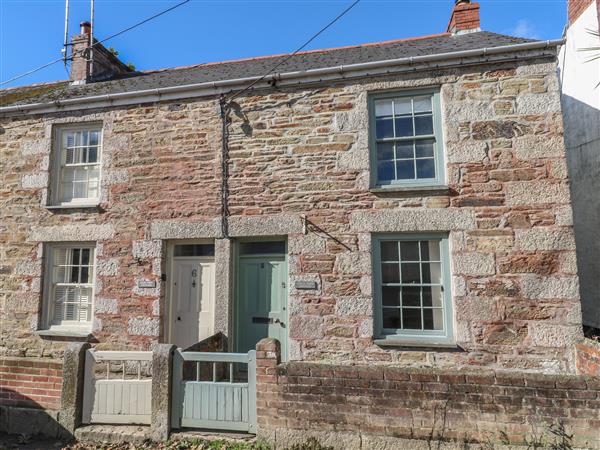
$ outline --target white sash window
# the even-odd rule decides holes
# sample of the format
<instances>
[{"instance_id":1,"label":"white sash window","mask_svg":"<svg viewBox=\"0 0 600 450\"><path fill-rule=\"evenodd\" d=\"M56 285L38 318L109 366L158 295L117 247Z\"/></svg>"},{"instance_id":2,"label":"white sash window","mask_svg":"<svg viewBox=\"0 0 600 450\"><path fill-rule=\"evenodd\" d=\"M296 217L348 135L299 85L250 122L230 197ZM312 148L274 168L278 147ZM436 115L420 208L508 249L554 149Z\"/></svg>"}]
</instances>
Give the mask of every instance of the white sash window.
<instances>
[{"instance_id":1,"label":"white sash window","mask_svg":"<svg viewBox=\"0 0 600 450\"><path fill-rule=\"evenodd\" d=\"M91 326L93 311L95 255L94 247L88 244L49 245L47 258L48 266L47 275L50 281L46 286L46 297L48 306L47 313L47 321L49 328L56 327L87 327Z\"/></svg>"},{"instance_id":2,"label":"white sash window","mask_svg":"<svg viewBox=\"0 0 600 450\"><path fill-rule=\"evenodd\" d=\"M56 154L57 178L54 184L54 203L60 205L83 204L97 204L100 196L100 159L102 147L102 130L98 127L67 128L59 130L57 138L58 150Z\"/></svg>"}]
</instances>

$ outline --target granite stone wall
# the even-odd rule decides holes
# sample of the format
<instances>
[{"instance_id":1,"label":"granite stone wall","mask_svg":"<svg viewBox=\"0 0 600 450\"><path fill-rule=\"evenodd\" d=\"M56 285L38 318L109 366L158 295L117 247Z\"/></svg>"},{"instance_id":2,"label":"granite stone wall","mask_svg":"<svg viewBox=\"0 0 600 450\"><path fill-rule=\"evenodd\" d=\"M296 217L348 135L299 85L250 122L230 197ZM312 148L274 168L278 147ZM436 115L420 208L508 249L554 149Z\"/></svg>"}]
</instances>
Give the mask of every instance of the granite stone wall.
<instances>
[{"instance_id":1,"label":"granite stone wall","mask_svg":"<svg viewBox=\"0 0 600 450\"><path fill-rule=\"evenodd\" d=\"M65 341L37 335L41 305L43 242L96 241L97 273L93 339L99 349L149 349L164 339L166 248L169 239L216 239L216 260L225 275L217 281L217 330L228 334L231 323L230 283L232 247L238 237L286 236L289 250L289 360L433 367L474 367L550 372L574 371L572 344L581 337L581 316L556 64L548 59L412 73L368 80L347 81L321 86L279 89L236 98L229 115L229 239L221 236L220 196L221 180L221 125L217 98L18 118L1 118L0 151L0 248L1 298L0 356L60 357ZM441 231L450 235L453 308L457 351L390 349L374 345L371 237L373 233ZM367 97L372 92L439 85L441 91L447 188L426 191L379 191L370 188ZM102 192L99 209L48 210L47 202L53 126L87 121L103 123ZM318 289L310 291L294 289L295 280L315 280ZM156 281L156 288L138 288L142 280Z\"/></svg>"}]
</instances>

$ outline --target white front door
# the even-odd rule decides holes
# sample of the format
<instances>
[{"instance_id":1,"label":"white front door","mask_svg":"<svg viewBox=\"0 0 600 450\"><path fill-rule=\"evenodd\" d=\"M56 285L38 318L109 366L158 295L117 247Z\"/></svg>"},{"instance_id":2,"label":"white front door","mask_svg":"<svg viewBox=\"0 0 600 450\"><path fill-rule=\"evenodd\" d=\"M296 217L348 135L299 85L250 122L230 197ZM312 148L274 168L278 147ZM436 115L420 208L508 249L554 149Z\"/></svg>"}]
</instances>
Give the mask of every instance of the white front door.
<instances>
[{"instance_id":1,"label":"white front door","mask_svg":"<svg viewBox=\"0 0 600 450\"><path fill-rule=\"evenodd\" d=\"M184 349L214 334L214 262L201 258L183 257L181 258L173 258L171 294L171 343Z\"/></svg>"}]
</instances>

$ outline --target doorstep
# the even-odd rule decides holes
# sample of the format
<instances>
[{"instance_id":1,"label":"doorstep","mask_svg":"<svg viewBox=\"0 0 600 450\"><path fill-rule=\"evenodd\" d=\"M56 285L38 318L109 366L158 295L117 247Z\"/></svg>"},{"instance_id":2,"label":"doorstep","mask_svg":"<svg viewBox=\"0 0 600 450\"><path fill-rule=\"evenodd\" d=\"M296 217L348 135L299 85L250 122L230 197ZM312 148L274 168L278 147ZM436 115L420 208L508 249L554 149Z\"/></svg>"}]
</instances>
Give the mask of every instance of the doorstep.
<instances>
[{"instance_id":1,"label":"doorstep","mask_svg":"<svg viewBox=\"0 0 600 450\"><path fill-rule=\"evenodd\" d=\"M142 425L118 425L97 424L93 425L86 425L76 429L74 434L77 441L86 442L116 444L129 443L136 445L141 445L150 438L150 427Z\"/></svg>"},{"instance_id":2,"label":"doorstep","mask_svg":"<svg viewBox=\"0 0 600 450\"><path fill-rule=\"evenodd\" d=\"M233 442L243 442L247 443L256 441L256 435L242 432L232 432L212 430L207 430L187 429L183 431L173 432L170 435L170 440L179 440L183 441L187 440L200 439L208 441L217 440L223 440Z\"/></svg>"}]
</instances>

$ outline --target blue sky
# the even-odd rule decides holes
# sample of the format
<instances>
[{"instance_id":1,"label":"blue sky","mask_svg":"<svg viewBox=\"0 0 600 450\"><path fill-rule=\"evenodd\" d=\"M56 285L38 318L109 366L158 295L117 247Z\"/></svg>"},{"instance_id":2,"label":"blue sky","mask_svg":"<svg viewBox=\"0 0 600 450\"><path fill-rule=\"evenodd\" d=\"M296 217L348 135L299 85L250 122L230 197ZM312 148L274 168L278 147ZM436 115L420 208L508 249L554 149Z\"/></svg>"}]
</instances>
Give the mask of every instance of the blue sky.
<instances>
[{"instance_id":1,"label":"blue sky","mask_svg":"<svg viewBox=\"0 0 600 450\"><path fill-rule=\"evenodd\" d=\"M193 1L136 29L117 37L106 44L118 50L123 61L134 63L138 71L289 52L295 49L350 4L351 0L312 1L271 0L267 1ZM312 43L309 49L368 43L445 32L454 0L362 0L356 7ZM64 0L0 0L0 80L6 80L60 57L64 30ZM532 38L549 39L561 37L566 18L566 0L480 0L482 29ZM100 39L131 25L179 2L179 0L96 0L95 35ZM41 71L4 86L8 87L64 79L68 77L61 62ZM80 21L89 19L89 0L71 0L70 35L77 33Z\"/></svg>"}]
</instances>

